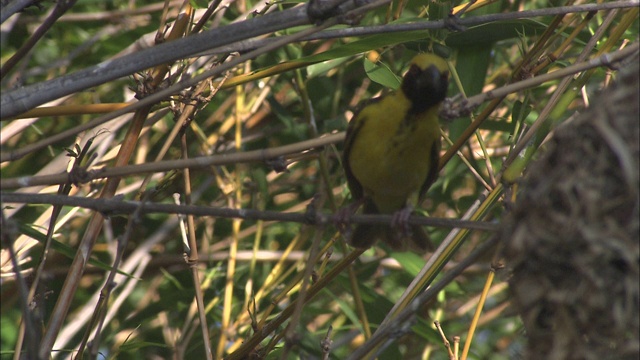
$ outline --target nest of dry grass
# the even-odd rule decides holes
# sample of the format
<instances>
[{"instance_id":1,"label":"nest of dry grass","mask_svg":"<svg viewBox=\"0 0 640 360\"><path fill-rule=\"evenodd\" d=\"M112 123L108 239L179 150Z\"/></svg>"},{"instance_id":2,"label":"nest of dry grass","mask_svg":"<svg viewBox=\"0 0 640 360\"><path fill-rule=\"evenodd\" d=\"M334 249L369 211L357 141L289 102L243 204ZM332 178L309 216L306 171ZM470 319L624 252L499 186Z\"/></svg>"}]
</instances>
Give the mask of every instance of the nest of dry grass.
<instances>
[{"instance_id":1,"label":"nest of dry grass","mask_svg":"<svg viewBox=\"0 0 640 360\"><path fill-rule=\"evenodd\" d=\"M637 59L620 76L616 84L602 92L587 111L574 121L560 128L549 143L545 153L530 169L513 212L506 222L503 234L506 259L512 270L510 285L514 303L524 322L528 339L527 358L535 359L637 359L640 347L639 294L639 184L638 180L639 144L639 109L638 64Z\"/></svg>"}]
</instances>

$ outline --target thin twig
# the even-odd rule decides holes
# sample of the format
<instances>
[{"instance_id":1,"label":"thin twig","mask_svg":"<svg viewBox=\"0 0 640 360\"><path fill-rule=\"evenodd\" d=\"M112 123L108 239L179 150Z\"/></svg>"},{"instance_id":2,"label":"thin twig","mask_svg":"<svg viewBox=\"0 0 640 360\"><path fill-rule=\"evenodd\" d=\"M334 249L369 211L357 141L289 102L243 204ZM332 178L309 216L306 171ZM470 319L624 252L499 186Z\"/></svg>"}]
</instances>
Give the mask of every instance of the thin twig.
<instances>
[{"instance_id":1,"label":"thin twig","mask_svg":"<svg viewBox=\"0 0 640 360\"><path fill-rule=\"evenodd\" d=\"M29 359L37 359L37 344L39 337L36 332L36 329L31 310L29 307L29 289L24 278L20 272L20 267L17 260L18 259L14 250L14 240L17 238L18 230L17 224L12 220L6 218L3 210L0 214L0 224L1 226L0 239L3 248L8 249L10 262L11 261L14 271L20 299L19 302L21 307L23 318L22 328L24 329L25 337L27 341L27 347L26 352ZM16 349L18 357L21 349Z\"/></svg>"},{"instance_id":2,"label":"thin twig","mask_svg":"<svg viewBox=\"0 0 640 360\"><path fill-rule=\"evenodd\" d=\"M47 18L34 33L3 65L0 69L0 79L4 78L10 71L35 45L55 23L57 19L61 16L73 6L77 0L61 0L56 2L51 14ZM2 13L4 18L4 10Z\"/></svg>"},{"instance_id":3,"label":"thin twig","mask_svg":"<svg viewBox=\"0 0 640 360\"><path fill-rule=\"evenodd\" d=\"M443 275L440 281L427 289L423 292L411 302L410 306L407 307L388 323L381 325L371 338L362 345L346 359L349 360L363 359L373 348L380 344L386 339L391 336L395 329L399 328L413 317L422 304L426 303L434 297L468 267L475 263L479 258L496 245L499 241L499 237L492 237L492 238L476 248L463 260L451 270Z\"/></svg>"}]
</instances>

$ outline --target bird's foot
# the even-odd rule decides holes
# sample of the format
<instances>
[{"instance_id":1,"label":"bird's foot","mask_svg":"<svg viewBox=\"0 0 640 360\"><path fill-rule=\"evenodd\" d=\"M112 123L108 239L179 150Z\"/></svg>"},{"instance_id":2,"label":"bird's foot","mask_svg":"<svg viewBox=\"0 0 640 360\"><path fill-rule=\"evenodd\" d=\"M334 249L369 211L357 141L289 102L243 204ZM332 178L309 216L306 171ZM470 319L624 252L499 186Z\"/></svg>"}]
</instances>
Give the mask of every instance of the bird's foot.
<instances>
[{"instance_id":1,"label":"bird's foot","mask_svg":"<svg viewBox=\"0 0 640 360\"><path fill-rule=\"evenodd\" d=\"M398 238L404 238L411 237L412 233L411 227L408 222L410 217L413 212L413 206L408 205L393 214L392 220L391 222L391 226L399 231Z\"/></svg>"},{"instance_id":2,"label":"bird's foot","mask_svg":"<svg viewBox=\"0 0 640 360\"><path fill-rule=\"evenodd\" d=\"M364 199L359 199L344 207L337 210L334 216L334 223L337 229L342 233L349 238L351 227L350 228L351 217L358 209L364 202Z\"/></svg>"}]
</instances>

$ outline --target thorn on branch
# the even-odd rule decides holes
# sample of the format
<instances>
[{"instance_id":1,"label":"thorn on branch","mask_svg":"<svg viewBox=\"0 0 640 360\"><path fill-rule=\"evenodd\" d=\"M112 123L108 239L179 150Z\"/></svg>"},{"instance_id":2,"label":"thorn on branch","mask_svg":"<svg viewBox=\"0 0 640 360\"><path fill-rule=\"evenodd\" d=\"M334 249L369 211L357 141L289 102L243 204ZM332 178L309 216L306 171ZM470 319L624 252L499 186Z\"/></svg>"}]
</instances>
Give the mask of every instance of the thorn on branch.
<instances>
[{"instance_id":1,"label":"thorn on branch","mask_svg":"<svg viewBox=\"0 0 640 360\"><path fill-rule=\"evenodd\" d=\"M276 172L277 173L289 172L288 169L288 164L286 160L283 156L278 156L278 157L265 160L266 165Z\"/></svg>"},{"instance_id":2,"label":"thorn on branch","mask_svg":"<svg viewBox=\"0 0 640 360\"><path fill-rule=\"evenodd\" d=\"M343 0L310 0L307 6L307 15L311 23L318 25L324 21L339 14L339 5L345 1Z\"/></svg>"},{"instance_id":3,"label":"thorn on branch","mask_svg":"<svg viewBox=\"0 0 640 360\"><path fill-rule=\"evenodd\" d=\"M472 5L476 3L476 0L472 0L464 6L461 10L454 14L452 8L448 16L444 21L445 28L453 32L458 32L465 31L467 28L459 23L460 18Z\"/></svg>"},{"instance_id":4,"label":"thorn on branch","mask_svg":"<svg viewBox=\"0 0 640 360\"><path fill-rule=\"evenodd\" d=\"M469 103L468 99L464 98L463 99L461 95L457 95L451 98L446 98L443 102L439 115L442 118L446 120L451 120L470 115L477 106Z\"/></svg>"},{"instance_id":5,"label":"thorn on branch","mask_svg":"<svg viewBox=\"0 0 640 360\"><path fill-rule=\"evenodd\" d=\"M333 340L331 340L332 327L330 324L325 337L320 343L321 348L323 356L323 360L329 359L329 357Z\"/></svg>"},{"instance_id":6,"label":"thorn on branch","mask_svg":"<svg viewBox=\"0 0 640 360\"><path fill-rule=\"evenodd\" d=\"M491 269L489 269L493 272L497 272L497 271L505 268L505 264L500 260L496 260L491 263Z\"/></svg>"},{"instance_id":7,"label":"thorn on branch","mask_svg":"<svg viewBox=\"0 0 640 360\"><path fill-rule=\"evenodd\" d=\"M68 173L68 182L76 186L83 183L87 183L93 180L95 173L92 171L88 171L83 167L78 166L71 169Z\"/></svg>"},{"instance_id":8,"label":"thorn on branch","mask_svg":"<svg viewBox=\"0 0 640 360\"><path fill-rule=\"evenodd\" d=\"M444 27L448 30L452 32L461 32L466 30L467 28L459 23L459 19L460 20L458 15L453 15L451 12L444 20Z\"/></svg>"},{"instance_id":9,"label":"thorn on branch","mask_svg":"<svg viewBox=\"0 0 640 360\"><path fill-rule=\"evenodd\" d=\"M315 225L318 223L317 218L317 209L316 209L319 198L318 194L316 194L306 207L304 218L304 223L308 225Z\"/></svg>"},{"instance_id":10,"label":"thorn on branch","mask_svg":"<svg viewBox=\"0 0 640 360\"><path fill-rule=\"evenodd\" d=\"M336 17L339 23L344 23L348 25L355 25L360 21L364 14L357 14L346 9L343 5L353 1L353 4L348 5L349 8L360 7L369 3L365 0L310 0L307 7L307 15L311 24L319 25L326 20L330 18Z\"/></svg>"}]
</instances>

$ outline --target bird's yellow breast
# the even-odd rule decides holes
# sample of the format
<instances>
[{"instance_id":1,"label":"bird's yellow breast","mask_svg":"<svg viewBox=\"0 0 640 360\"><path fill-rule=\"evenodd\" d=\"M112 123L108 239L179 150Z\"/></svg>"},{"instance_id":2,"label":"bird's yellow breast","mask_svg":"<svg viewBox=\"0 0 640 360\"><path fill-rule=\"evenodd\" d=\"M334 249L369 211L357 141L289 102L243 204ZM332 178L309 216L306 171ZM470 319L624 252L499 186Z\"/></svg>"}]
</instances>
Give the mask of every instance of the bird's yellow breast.
<instances>
[{"instance_id":1,"label":"bird's yellow breast","mask_svg":"<svg viewBox=\"0 0 640 360\"><path fill-rule=\"evenodd\" d=\"M397 93L385 97L380 101L364 108L353 121L362 122L354 140L349 155L349 161L353 175L361 184L365 194L371 197L380 212L393 212L405 206L408 198L419 190L427 177L430 167L438 164L431 164L431 153L434 143L440 137L437 112L439 110L435 107L417 115L406 115L411 105L410 100Z\"/></svg>"}]
</instances>

